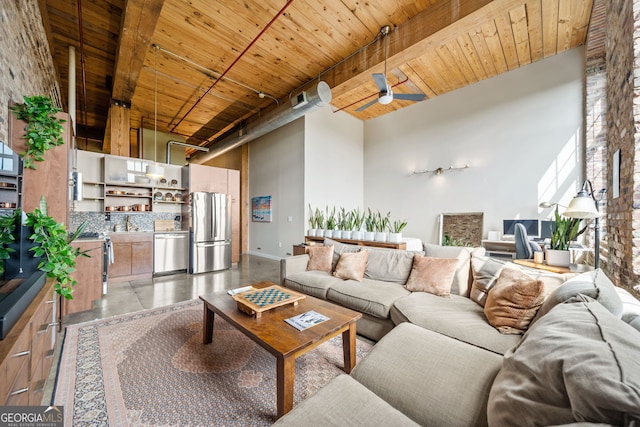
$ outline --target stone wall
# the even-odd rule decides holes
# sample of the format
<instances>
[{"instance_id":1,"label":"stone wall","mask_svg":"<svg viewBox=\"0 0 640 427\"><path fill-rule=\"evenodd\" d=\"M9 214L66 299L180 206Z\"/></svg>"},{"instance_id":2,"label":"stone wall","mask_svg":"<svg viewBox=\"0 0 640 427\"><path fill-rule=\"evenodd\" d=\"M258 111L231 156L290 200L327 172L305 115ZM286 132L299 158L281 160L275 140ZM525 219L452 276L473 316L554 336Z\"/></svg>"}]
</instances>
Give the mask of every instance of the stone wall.
<instances>
[{"instance_id":1,"label":"stone wall","mask_svg":"<svg viewBox=\"0 0 640 427\"><path fill-rule=\"evenodd\" d=\"M60 90L56 78L56 74L51 55L37 0L3 0L0 10L0 141L8 141L8 107L10 102L22 102L24 96L44 95L50 97L57 105L61 106Z\"/></svg>"}]
</instances>

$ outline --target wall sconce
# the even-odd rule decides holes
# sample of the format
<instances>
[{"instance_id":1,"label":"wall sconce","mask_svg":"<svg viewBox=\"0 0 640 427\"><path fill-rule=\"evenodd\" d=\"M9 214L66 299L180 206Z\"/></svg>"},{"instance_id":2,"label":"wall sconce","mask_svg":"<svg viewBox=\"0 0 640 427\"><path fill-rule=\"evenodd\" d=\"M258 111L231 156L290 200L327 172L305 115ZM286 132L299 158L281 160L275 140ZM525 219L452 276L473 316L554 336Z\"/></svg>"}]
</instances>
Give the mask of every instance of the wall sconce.
<instances>
[{"instance_id":1,"label":"wall sconce","mask_svg":"<svg viewBox=\"0 0 640 427\"><path fill-rule=\"evenodd\" d=\"M419 171L415 171L411 172L415 175L418 174L433 173L436 175L440 175L444 172L448 171L466 169L470 167L470 166L471 165L467 164L465 166L461 167L456 167L450 166L447 168L439 167L433 170L423 169L425 170Z\"/></svg>"}]
</instances>

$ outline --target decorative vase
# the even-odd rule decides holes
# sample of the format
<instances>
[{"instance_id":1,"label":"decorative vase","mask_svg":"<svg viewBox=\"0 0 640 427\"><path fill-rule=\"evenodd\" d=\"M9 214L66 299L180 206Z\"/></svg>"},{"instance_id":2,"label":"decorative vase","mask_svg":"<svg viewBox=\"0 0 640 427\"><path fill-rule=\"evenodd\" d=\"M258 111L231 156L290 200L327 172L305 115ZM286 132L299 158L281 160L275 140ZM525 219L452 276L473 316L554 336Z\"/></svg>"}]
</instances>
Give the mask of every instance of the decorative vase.
<instances>
[{"instance_id":1,"label":"decorative vase","mask_svg":"<svg viewBox=\"0 0 640 427\"><path fill-rule=\"evenodd\" d=\"M359 231L352 231L351 234L351 239L354 240L363 240L364 234L364 232L357 230Z\"/></svg>"},{"instance_id":2,"label":"decorative vase","mask_svg":"<svg viewBox=\"0 0 640 427\"><path fill-rule=\"evenodd\" d=\"M385 232L377 232L376 231L374 240L380 242L386 242L387 240L387 233Z\"/></svg>"},{"instance_id":3,"label":"decorative vase","mask_svg":"<svg viewBox=\"0 0 640 427\"><path fill-rule=\"evenodd\" d=\"M570 260L571 256L570 251L566 250L554 250L548 249L546 252L546 261L548 265L566 267L570 266Z\"/></svg>"},{"instance_id":4,"label":"decorative vase","mask_svg":"<svg viewBox=\"0 0 640 427\"><path fill-rule=\"evenodd\" d=\"M388 241L392 243L400 243L402 240L402 233L389 233L388 237Z\"/></svg>"},{"instance_id":5,"label":"decorative vase","mask_svg":"<svg viewBox=\"0 0 640 427\"><path fill-rule=\"evenodd\" d=\"M333 230L324 230L324 237L331 238L333 237Z\"/></svg>"},{"instance_id":6,"label":"decorative vase","mask_svg":"<svg viewBox=\"0 0 640 427\"><path fill-rule=\"evenodd\" d=\"M315 237L316 235L316 229L308 229L307 232L307 236L311 237Z\"/></svg>"},{"instance_id":7,"label":"decorative vase","mask_svg":"<svg viewBox=\"0 0 640 427\"><path fill-rule=\"evenodd\" d=\"M352 232L348 230L342 230L341 234L341 238L344 239L351 239L351 236Z\"/></svg>"},{"instance_id":8,"label":"decorative vase","mask_svg":"<svg viewBox=\"0 0 640 427\"><path fill-rule=\"evenodd\" d=\"M375 237L375 232L370 232L368 231L364 233L364 239L362 240L369 241L373 241Z\"/></svg>"}]
</instances>

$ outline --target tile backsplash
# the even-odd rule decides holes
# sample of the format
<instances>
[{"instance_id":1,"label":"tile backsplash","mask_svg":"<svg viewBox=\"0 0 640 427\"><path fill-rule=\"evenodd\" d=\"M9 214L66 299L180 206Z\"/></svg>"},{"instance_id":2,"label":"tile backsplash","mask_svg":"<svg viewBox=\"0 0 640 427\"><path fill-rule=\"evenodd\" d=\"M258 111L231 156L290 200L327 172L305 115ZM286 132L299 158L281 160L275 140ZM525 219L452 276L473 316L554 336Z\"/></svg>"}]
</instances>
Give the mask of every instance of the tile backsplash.
<instances>
[{"instance_id":1,"label":"tile backsplash","mask_svg":"<svg viewBox=\"0 0 640 427\"><path fill-rule=\"evenodd\" d=\"M154 220L174 220L175 230L181 230L181 215L174 213L160 213L148 212L144 213L116 212L72 212L68 231L73 232L85 221L88 223L85 232L99 232L114 231L116 227L125 231L126 219L128 216L132 228L138 231L154 231ZM109 220L105 219L109 216Z\"/></svg>"}]
</instances>

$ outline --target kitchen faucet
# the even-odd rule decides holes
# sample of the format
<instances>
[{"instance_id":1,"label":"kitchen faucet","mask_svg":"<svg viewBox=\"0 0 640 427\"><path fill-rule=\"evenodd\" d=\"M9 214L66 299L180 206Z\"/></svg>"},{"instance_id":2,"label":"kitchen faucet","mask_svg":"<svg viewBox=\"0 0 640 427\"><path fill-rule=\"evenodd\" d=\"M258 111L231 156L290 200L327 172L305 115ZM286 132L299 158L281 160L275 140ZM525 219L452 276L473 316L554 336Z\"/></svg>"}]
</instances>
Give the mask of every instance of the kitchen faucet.
<instances>
[{"instance_id":1,"label":"kitchen faucet","mask_svg":"<svg viewBox=\"0 0 640 427\"><path fill-rule=\"evenodd\" d=\"M131 231L131 225L130 216L126 216L125 223L126 230L127 232Z\"/></svg>"}]
</instances>

